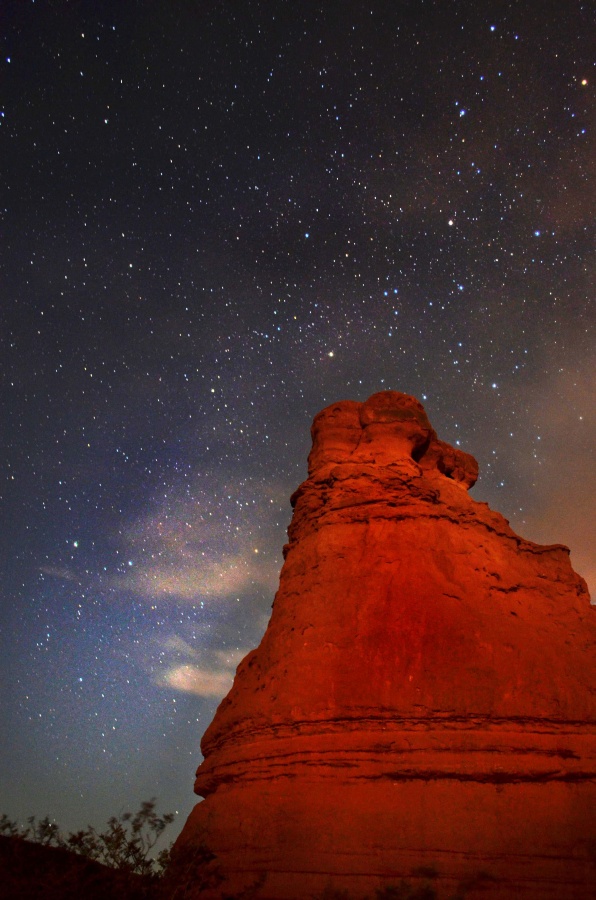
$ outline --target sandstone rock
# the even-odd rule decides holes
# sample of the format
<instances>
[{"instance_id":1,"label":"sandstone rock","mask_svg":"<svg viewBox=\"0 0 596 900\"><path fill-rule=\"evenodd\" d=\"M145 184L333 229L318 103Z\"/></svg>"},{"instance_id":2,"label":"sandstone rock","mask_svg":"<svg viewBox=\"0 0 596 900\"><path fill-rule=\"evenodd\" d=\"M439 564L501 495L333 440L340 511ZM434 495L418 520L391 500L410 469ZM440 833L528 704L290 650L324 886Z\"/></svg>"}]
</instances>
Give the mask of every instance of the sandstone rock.
<instances>
[{"instance_id":1,"label":"sandstone rock","mask_svg":"<svg viewBox=\"0 0 596 900\"><path fill-rule=\"evenodd\" d=\"M418 400L396 392L383 392L362 403L340 401L314 418L308 478L291 498L295 508L271 620L259 647L240 663L234 684L204 736L195 790L206 799L195 807L178 841L178 849L206 842L224 881L200 897L240 896L248 887L261 900L294 900L345 891L349 897L414 896L463 897L575 900L596 896L596 695L594 688L596 617L583 580L573 572L565 546L539 546L516 535L502 516L467 495L478 474L475 459L439 440Z\"/></svg>"}]
</instances>

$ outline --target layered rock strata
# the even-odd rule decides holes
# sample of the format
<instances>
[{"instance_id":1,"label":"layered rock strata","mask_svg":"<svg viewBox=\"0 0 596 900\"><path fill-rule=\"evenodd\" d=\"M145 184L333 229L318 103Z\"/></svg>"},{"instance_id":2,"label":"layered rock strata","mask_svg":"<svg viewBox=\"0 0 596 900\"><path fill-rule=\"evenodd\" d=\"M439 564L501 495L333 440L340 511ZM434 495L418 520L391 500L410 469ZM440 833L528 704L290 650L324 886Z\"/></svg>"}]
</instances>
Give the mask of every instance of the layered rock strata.
<instances>
[{"instance_id":1,"label":"layered rock strata","mask_svg":"<svg viewBox=\"0 0 596 900\"><path fill-rule=\"evenodd\" d=\"M215 856L210 866L224 880L200 897L242 896L281 900L326 896L408 896L574 900L596 896L596 694L594 689L596 617L583 580L572 571L566 546L539 546L516 535L503 517L467 494L478 474L475 459L439 440L418 400L396 392L382 392L363 403L344 401L324 409L314 420L308 478L291 498L295 509L271 620L259 647L240 663L233 686L204 736L194 791L206 799L194 808L178 842L179 850L205 843Z\"/></svg>"}]
</instances>

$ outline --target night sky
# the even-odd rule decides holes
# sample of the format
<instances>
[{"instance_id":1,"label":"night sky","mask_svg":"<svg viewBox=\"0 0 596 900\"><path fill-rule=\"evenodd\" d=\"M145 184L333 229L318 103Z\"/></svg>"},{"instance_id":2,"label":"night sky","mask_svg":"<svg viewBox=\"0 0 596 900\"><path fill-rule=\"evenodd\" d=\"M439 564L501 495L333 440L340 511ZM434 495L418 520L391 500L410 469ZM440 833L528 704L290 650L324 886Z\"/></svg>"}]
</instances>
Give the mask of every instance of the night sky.
<instances>
[{"instance_id":1,"label":"night sky","mask_svg":"<svg viewBox=\"0 0 596 900\"><path fill-rule=\"evenodd\" d=\"M67 830L99 823L155 795L160 811L179 811L173 837L195 801L192 786L202 736L243 655L260 641L275 592L293 491L305 477L311 418L327 404L391 388L418 396L440 437L476 455L482 476L472 495L502 512L525 538L571 546L573 566L596 587L593 499L596 487L594 187L596 118L594 52L595 8L591 2L454 2L450 0L343 2L188 0L3 0L1 14L1 250L2 495L0 811L18 820L50 814Z\"/></svg>"}]
</instances>

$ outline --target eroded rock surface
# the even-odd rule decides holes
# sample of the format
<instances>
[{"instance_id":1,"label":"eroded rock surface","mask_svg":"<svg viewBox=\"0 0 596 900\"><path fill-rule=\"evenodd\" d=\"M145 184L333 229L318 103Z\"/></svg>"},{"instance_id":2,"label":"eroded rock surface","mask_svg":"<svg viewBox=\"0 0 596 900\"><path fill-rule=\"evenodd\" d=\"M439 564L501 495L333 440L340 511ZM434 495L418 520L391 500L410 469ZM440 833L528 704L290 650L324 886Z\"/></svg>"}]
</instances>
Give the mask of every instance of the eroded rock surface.
<instances>
[{"instance_id":1,"label":"eroded rock surface","mask_svg":"<svg viewBox=\"0 0 596 900\"><path fill-rule=\"evenodd\" d=\"M293 495L294 513L271 621L259 647L245 658L202 743L204 761L198 769L194 790L206 799L195 807L178 842L180 848L206 843L224 880L201 897L239 896L248 889L261 900L295 900L343 891L362 899L402 883L414 892L427 886L439 898L513 898L567 900L596 896L596 695L594 691L596 620L583 579L573 572L565 546L539 546L516 535L502 516L468 496L478 474L475 459L439 440L418 400L396 392L382 392L363 403L343 401L325 409L314 419L308 478Z\"/></svg>"}]
</instances>

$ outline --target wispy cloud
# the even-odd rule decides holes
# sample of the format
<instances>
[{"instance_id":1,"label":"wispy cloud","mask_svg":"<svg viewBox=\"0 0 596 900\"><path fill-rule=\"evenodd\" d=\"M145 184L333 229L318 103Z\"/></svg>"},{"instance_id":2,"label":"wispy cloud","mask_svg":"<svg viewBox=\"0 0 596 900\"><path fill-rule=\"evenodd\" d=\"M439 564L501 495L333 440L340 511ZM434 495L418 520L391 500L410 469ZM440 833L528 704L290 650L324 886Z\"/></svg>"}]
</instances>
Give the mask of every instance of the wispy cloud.
<instances>
[{"instance_id":1,"label":"wispy cloud","mask_svg":"<svg viewBox=\"0 0 596 900\"><path fill-rule=\"evenodd\" d=\"M250 650L237 648L231 651L220 650L214 651L198 651L180 637L173 634L163 643L162 658L170 657L169 662L165 662L156 680L158 685L209 699L221 699L231 687L237 665Z\"/></svg>"},{"instance_id":2,"label":"wispy cloud","mask_svg":"<svg viewBox=\"0 0 596 900\"><path fill-rule=\"evenodd\" d=\"M196 695L201 697L218 699L223 698L232 685L234 672L229 669L213 670L192 664L185 664L168 669L157 683L163 686L172 688L175 690Z\"/></svg>"},{"instance_id":3,"label":"wispy cloud","mask_svg":"<svg viewBox=\"0 0 596 900\"><path fill-rule=\"evenodd\" d=\"M151 565L129 576L127 587L135 593L152 600L175 598L192 601L198 598L214 598L242 592L247 586L268 582L268 575L253 564L251 558L240 554L236 555L223 554L217 559L203 559L195 564L189 564L181 561L181 565L176 565L176 561L165 561L161 564Z\"/></svg>"},{"instance_id":4,"label":"wispy cloud","mask_svg":"<svg viewBox=\"0 0 596 900\"><path fill-rule=\"evenodd\" d=\"M212 475L196 479L195 486L175 485L153 504L150 512L132 523L122 535L131 567L118 581L118 586L152 602L177 601L195 602L226 597L260 589L274 591L279 573L283 533L278 523L281 510L287 507L287 490L283 490L283 502L279 501L272 490L261 483L228 483Z\"/></svg>"},{"instance_id":5,"label":"wispy cloud","mask_svg":"<svg viewBox=\"0 0 596 900\"><path fill-rule=\"evenodd\" d=\"M39 569L42 573L66 582L73 582L81 585L81 576L75 572L64 567L52 566L43 566Z\"/></svg>"}]
</instances>

